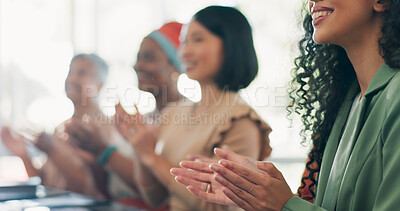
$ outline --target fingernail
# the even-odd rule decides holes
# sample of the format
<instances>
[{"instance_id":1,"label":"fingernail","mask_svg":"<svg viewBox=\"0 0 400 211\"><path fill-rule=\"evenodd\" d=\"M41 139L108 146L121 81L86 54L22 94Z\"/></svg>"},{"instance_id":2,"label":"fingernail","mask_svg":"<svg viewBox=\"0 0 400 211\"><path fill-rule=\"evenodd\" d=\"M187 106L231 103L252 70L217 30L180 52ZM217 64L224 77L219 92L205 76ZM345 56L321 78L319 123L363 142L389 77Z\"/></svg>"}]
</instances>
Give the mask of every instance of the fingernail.
<instances>
[{"instance_id":1,"label":"fingernail","mask_svg":"<svg viewBox=\"0 0 400 211\"><path fill-rule=\"evenodd\" d=\"M223 160L221 160L218 162L222 165L226 167L228 165L227 161Z\"/></svg>"},{"instance_id":2,"label":"fingernail","mask_svg":"<svg viewBox=\"0 0 400 211\"><path fill-rule=\"evenodd\" d=\"M219 169L219 167L218 166L214 164L210 164L209 167L210 169L214 171L218 171Z\"/></svg>"},{"instance_id":3,"label":"fingernail","mask_svg":"<svg viewBox=\"0 0 400 211\"><path fill-rule=\"evenodd\" d=\"M256 165L259 167L261 167L265 166L265 162L263 161L256 161Z\"/></svg>"},{"instance_id":4,"label":"fingernail","mask_svg":"<svg viewBox=\"0 0 400 211\"><path fill-rule=\"evenodd\" d=\"M196 159L193 161L197 162L201 162L201 160L200 159Z\"/></svg>"},{"instance_id":5,"label":"fingernail","mask_svg":"<svg viewBox=\"0 0 400 211\"><path fill-rule=\"evenodd\" d=\"M219 174L215 174L214 177L214 179L218 182L222 183L223 181L222 175L221 177Z\"/></svg>"},{"instance_id":6,"label":"fingernail","mask_svg":"<svg viewBox=\"0 0 400 211\"><path fill-rule=\"evenodd\" d=\"M228 149L229 148L228 145L224 144L226 145L222 145L221 148L222 149Z\"/></svg>"}]
</instances>

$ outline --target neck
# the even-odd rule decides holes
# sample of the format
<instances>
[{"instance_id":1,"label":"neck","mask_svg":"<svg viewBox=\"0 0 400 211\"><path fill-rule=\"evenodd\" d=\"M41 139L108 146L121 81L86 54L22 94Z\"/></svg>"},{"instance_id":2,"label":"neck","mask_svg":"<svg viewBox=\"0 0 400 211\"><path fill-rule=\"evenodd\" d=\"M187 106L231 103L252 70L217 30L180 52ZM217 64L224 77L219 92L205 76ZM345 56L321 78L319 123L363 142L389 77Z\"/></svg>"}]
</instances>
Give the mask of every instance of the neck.
<instances>
[{"instance_id":1,"label":"neck","mask_svg":"<svg viewBox=\"0 0 400 211\"><path fill-rule=\"evenodd\" d=\"M201 95L202 95L199 108L205 108L209 107L218 103L224 93L225 92L220 89L220 87L219 89L215 83L209 82L211 83L200 83L201 89Z\"/></svg>"},{"instance_id":2,"label":"neck","mask_svg":"<svg viewBox=\"0 0 400 211\"><path fill-rule=\"evenodd\" d=\"M97 117L98 115L102 115L102 113L100 109L96 104L92 103L88 103L88 105L78 105L74 103L74 111L73 118L78 119L82 119L83 115L88 115L91 117Z\"/></svg>"},{"instance_id":3,"label":"neck","mask_svg":"<svg viewBox=\"0 0 400 211\"><path fill-rule=\"evenodd\" d=\"M381 35L380 30L381 24L374 24L378 27L370 27L374 29L367 32L362 33L364 36L358 38L358 41L345 46L344 48L355 70L361 91L361 96L364 95L368 87L374 76L379 69L383 64L384 60L380 54L379 49L378 40Z\"/></svg>"},{"instance_id":4,"label":"neck","mask_svg":"<svg viewBox=\"0 0 400 211\"><path fill-rule=\"evenodd\" d=\"M159 112L160 111L164 108L165 108L168 103L177 102L183 98L183 97L179 92L176 83L175 84L175 85L166 86L166 87L161 89L160 93L156 96L155 95L156 103L156 108Z\"/></svg>"}]
</instances>

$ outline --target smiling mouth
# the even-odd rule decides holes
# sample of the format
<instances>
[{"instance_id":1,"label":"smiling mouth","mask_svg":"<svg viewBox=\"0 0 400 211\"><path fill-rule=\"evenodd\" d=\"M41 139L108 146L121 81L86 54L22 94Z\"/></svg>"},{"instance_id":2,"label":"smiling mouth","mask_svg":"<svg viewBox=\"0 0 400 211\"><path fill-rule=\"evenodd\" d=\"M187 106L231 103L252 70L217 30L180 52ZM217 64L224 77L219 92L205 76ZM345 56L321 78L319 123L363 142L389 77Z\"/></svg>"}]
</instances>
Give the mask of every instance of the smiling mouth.
<instances>
[{"instance_id":1,"label":"smiling mouth","mask_svg":"<svg viewBox=\"0 0 400 211\"><path fill-rule=\"evenodd\" d=\"M332 15L332 11L320 11L318 12L314 12L312 15L312 17L314 20L319 18L321 17L325 17L330 15L331 13Z\"/></svg>"},{"instance_id":2,"label":"smiling mouth","mask_svg":"<svg viewBox=\"0 0 400 211\"><path fill-rule=\"evenodd\" d=\"M315 26L319 24L331 15L334 11L333 9L325 7L321 7L317 6L318 7L314 7L311 9L311 13L313 20L313 25Z\"/></svg>"}]
</instances>

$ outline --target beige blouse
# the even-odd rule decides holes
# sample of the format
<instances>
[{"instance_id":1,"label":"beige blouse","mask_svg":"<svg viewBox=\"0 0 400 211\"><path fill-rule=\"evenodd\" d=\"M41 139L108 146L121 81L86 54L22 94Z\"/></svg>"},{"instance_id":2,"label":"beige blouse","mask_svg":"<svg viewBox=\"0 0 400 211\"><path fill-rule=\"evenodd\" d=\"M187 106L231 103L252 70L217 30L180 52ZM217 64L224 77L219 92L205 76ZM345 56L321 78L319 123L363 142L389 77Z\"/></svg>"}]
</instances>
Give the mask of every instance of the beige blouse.
<instances>
[{"instance_id":1,"label":"beige blouse","mask_svg":"<svg viewBox=\"0 0 400 211\"><path fill-rule=\"evenodd\" d=\"M191 102L181 102L176 106L170 106L164 109L160 127L160 136L156 148L156 152L160 154L175 166L179 166L179 161L186 160L188 155L202 154L211 158L217 159L213 153L213 148L218 147L225 146L237 153L246 156L259 160L266 158L271 152L268 135L272 131L269 125L262 120L256 113L238 94L231 92L226 92L215 105L200 113L194 113L195 104ZM174 182L173 181L168 189L171 210L205 210L209 211L218 210L231 210L229 207L203 201L195 197L188 191L184 185ZM158 197L157 194L162 192L162 187L160 186L144 191L144 198Z\"/></svg>"}]
</instances>

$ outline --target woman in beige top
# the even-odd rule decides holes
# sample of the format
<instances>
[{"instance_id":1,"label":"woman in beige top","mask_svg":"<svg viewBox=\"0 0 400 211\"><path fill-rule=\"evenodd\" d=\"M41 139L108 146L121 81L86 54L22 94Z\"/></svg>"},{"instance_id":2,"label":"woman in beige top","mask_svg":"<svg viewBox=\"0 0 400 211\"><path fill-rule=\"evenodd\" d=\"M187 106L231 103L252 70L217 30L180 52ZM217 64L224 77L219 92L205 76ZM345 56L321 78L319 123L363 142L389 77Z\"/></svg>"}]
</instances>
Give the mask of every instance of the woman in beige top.
<instances>
[{"instance_id":1,"label":"woman in beige top","mask_svg":"<svg viewBox=\"0 0 400 211\"><path fill-rule=\"evenodd\" d=\"M189 77L199 82L201 86L202 98L199 103L181 101L164 109L161 120L161 125L157 128L144 123L140 114L133 116L120 116L117 126L125 130L126 137L131 143L138 158L134 169L135 177L140 191L144 199L150 204L157 206L169 199L171 210L228 210L229 207L202 201L190 195L184 186L175 182L169 171L171 167L178 166L180 161L187 159L188 155L198 154L217 160L213 155L213 149L218 146L224 146L240 154L260 160L268 156L271 152L268 136L271 130L269 126L243 101L237 93L240 89L248 86L258 73L257 59L253 44L251 28L245 17L238 10L229 7L211 6L198 12L183 32L182 53L181 57ZM136 132L132 135L127 135L129 130Z\"/></svg>"}]
</instances>

